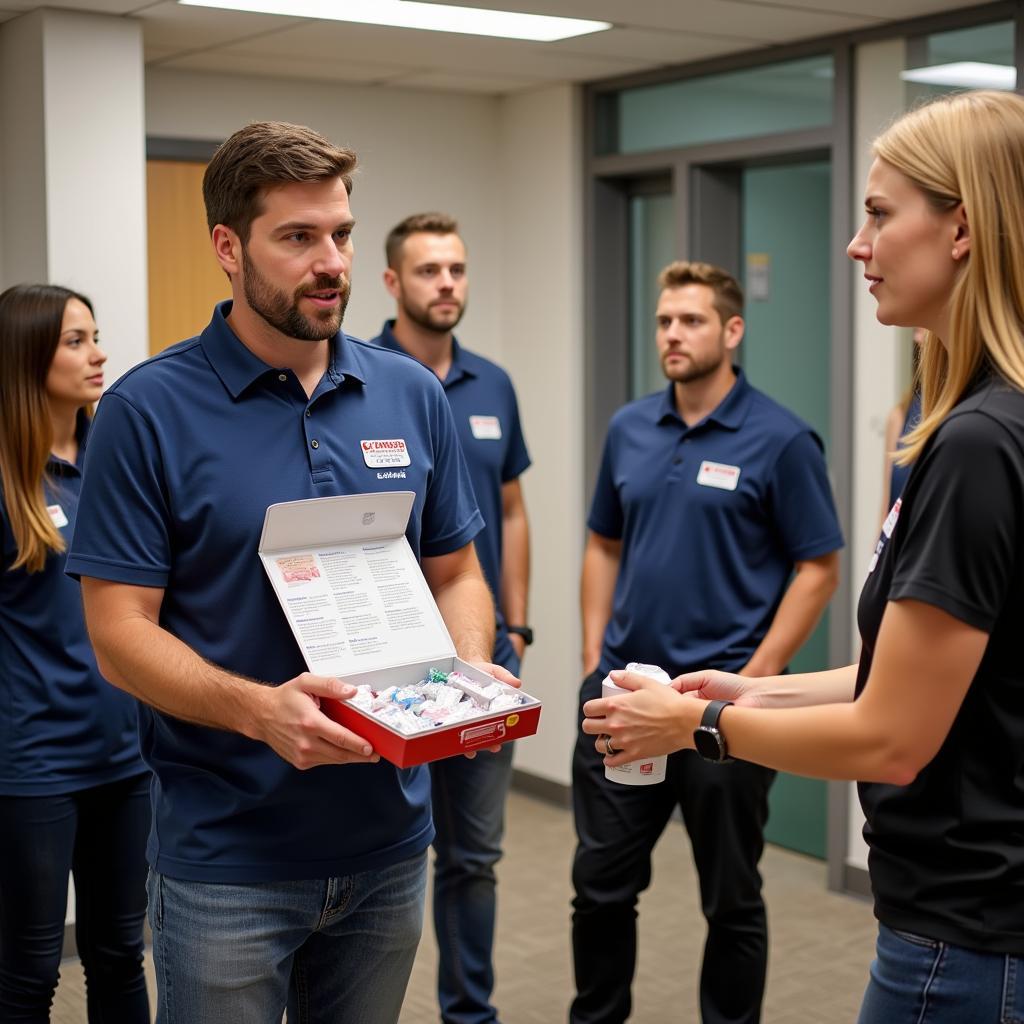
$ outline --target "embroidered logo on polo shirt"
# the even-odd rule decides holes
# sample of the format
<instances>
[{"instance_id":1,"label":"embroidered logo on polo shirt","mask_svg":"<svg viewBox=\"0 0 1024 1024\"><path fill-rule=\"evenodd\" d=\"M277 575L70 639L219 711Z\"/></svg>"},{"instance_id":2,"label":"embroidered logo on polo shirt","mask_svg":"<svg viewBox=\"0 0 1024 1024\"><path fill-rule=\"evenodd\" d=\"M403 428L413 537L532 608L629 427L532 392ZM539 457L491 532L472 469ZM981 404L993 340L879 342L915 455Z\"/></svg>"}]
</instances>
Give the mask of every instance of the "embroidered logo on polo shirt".
<instances>
[{"instance_id":1,"label":"embroidered logo on polo shirt","mask_svg":"<svg viewBox=\"0 0 1024 1024\"><path fill-rule=\"evenodd\" d=\"M375 440L361 440L360 445L364 461L368 468L385 468L410 466L411 462L405 439L377 439Z\"/></svg>"},{"instance_id":2,"label":"embroidered logo on polo shirt","mask_svg":"<svg viewBox=\"0 0 1024 1024\"><path fill-rule=\"evenodd\" d=\"M741 471L739 467L725 464L721 464L709 461L702 461L696 481L699 485L734 491L737 487Z\"/></svg>"},{"instance_id":3,"label":"embroidered logo on polo shirt","mask_svg":"<svg viewBox=\"0 0 1024 1024\"><path fill-rule=\"evenodd\" d=\"M55 504L47 506L47 512L51 519L53 526L58 529L67 526L69 522L64 511L59 504Z\"/></svg>"},{"instance_id":4,"label":"embroidered logo on polo shirt","mask_svg":"<svg viewBox=\"0 0 1024 1024\"><path fill-rule=\"evenodd\" d=\"M500 420L497 416L489 415L470 415L469 420L474 439L483 440L500 440L502 436Z\"/></svg>"}]
</instances>

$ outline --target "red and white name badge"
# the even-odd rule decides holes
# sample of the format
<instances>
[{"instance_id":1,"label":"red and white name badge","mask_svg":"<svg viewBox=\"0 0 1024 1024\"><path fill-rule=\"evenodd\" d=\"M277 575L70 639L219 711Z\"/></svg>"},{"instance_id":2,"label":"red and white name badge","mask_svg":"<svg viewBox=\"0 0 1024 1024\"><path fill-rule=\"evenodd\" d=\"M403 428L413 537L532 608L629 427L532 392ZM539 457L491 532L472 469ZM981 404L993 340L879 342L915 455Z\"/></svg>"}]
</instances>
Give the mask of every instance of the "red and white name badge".
<instances>
[{"instance_id":1,"label":"red and white name badge","mask_svg":"<svg viewBox=\"0 0 1024 1024\"><path fill-rule=\"evenodd\" d=\"M67 526L69 522L63 509L59 504L56 504L47 506L46 510L55 528L59 529Z\"/></svg>"},{"instance_id":2,"label":"red and white name badge","mask_svg":"<svg viewBox=\"0 0 1024 1024\"><path fill-rule=\"evenodd\" d=\"M733 491L737 488L741 471L739 467L726 464L721 464L709 461L702 461L696 482L700 485Z\"/></svg>"},{"instance_id":3,"label":"red and white name badge","mask_svg":"<svg viewBox=\"0 0 1024 1024\"><path fill-rule=\"evenodd\" d=\"M375 468L408 467L411 461L408 449L404 439L371 439L361 440L360 445L363 458L367 467Z\"/></svg>"},{"instance_id":4,"label":"red and white name badge","mask_svg":"<svg viewBox=\"0 0 1024 1024\"><path fill-rule=\"evenodd\" d=\"M482 440L500 440L502 436L501 424L498 416L488 415L471 415L469 419L471 430L475 439Z\"/></svg>"}]
</instances>

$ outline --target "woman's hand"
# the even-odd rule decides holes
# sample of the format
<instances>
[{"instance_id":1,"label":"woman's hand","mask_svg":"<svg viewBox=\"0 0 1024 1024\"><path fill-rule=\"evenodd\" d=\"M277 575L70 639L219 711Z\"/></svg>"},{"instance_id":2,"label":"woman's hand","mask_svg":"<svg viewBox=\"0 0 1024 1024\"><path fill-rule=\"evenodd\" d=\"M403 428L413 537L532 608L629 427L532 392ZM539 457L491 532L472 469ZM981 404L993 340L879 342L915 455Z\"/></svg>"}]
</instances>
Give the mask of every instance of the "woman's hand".
<instances>
[{"instance_id":1,"label":"woman's hand","mask_svg":"<svg viewBox=\"0 0 1024 1024\"><path fill-rule=\"evenodd\" d=\"M678 676L672 680L671 686L684 696L699 698L704 701L719 700L731 701L736 704L754 707L766 707L772 705L765 687L766 680L710 669Z\"/></svg>"},{"instance_id":2,"label":"woman's hand","mask_svg":"<svg viewBox=\"0 0 1024 1024\"><path fill-rule=\"evenodd\" d=\"M676 688L636 673L615 672L612 677L618 686L633 692L590 700L584 706L583 732L600 737L595 744L608 766L614 767L641 758L663 755L693 745L693 733L703 712L704 702L697 699L685 699ZM615 756L608 756L605 736L609 738Z\"/></svg>"}]
</instances>

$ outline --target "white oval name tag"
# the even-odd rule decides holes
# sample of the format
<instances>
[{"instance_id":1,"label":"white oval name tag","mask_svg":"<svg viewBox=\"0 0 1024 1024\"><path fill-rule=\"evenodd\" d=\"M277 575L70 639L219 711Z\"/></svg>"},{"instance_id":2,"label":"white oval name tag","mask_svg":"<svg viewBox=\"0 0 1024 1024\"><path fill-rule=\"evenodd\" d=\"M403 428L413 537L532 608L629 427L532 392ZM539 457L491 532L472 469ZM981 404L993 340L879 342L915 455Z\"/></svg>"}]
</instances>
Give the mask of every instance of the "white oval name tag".
<instances>
[{"instance_id":1,"label":"white oval name tag","mask_svg":"<svg viewBox=\"0 0 1024 1024\"><path fill-rule=\"evenodd\" d=\"M484 415L471 415L469 419L471 428L474 438L482 440L500 440L502 436L501 424L498 416Z\"/></svg>"},{"instance_id":2,"label":"white oval name tag","mask_svg":"<svg viewBox=\"0 0 1024 1024\"><path fill-rule=\"evenodd\" d=\"M373 440L361 440L360 445L365 464L371 468L394 467L405 467L411 464L410 456L404 439L377 439Z\"/></svg>"},{"instance_id":3,"label":"white oval name tag","mask_svg":"<svg viewBox=\"0 0 1024 1024\"><path fill-rule=\"evenodd\" d=\"M699 485L734 491L737 486L741 471L739 467L707 461L702 461L696 481Z\"/></svg>"}]
</instances>

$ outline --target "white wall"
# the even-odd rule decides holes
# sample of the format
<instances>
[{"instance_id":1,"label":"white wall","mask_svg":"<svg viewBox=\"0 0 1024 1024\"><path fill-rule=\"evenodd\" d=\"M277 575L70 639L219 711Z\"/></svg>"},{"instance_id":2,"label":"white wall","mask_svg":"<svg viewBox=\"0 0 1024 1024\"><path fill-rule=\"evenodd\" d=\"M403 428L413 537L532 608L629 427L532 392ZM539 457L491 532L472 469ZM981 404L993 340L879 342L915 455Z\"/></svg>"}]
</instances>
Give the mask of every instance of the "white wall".
<instances>
[{"instance_id":1,"label":"white wall","mask_svg":"<svg viewBox=\"0 0 1024 1024\"><path fill-rule=\"evenodd\" d=\"M853 521L851 541L851 588L854 616L867 565L879 535L881 512L885 423L890 409L898 400L904 385L902 368L905 332L879 324L875 316L876 302L867 290L861 263L850 265L854 279L853 296L854 378L853 413ZM854 223L859 226L864 217L863 188L872 159L871 142L904 107L904 86L898 75L905 67L904 40L897 39L859 45L855 53L854 152L852 199ZM864 822L853 783L851 787L847 864L859 867L867 867L867 848L860 833ZM858 636L855 621L853 637Z\"/></svg>"},{"instance_id":2,"label":"white wall","mask_svg":"<svg viewBox=\"0 0 1024 1024\"><path fill-rule=\"evenodd\" d=\"M585 496L584 491L582 280L582 192L580 95L576 87L565 85L508 97L502 102L501 189L504 218L502 258L502 359L516 383L533 464L523 480L532 526L533 564L530 616L538 637L524 664L524 678L530 691L544 700L541 735L518 745L515 766L547 779L568 785L571 753L576 733L577 694L580 678L580 633L578 613L578 588L584 533Z\"/></svg>"},{"instance_id":3,"label":"white wall","mask_svg":"<svg viewBox=\"0 0 1024 1024\"><path fill-rule=\"evenodd\" d=\"M107 378L112 381L148 354L148 291L146 235L142 33L139 21L46 10L46 105L45 128L47 216L47 258L50 280L81 291L93 298L103 343L110 339Z\"/></svg>"},{"instance_id":4,"label":"white wall","mask_svg":"<svg viewBox=\"0 0 1024 1024\"><path fill-rule=\"evenodd\" d=\"M439 209L454 215L459 221L469 252L471 283L469 307L458 334L471 347L487 355L498 356L500 345L500 304L503 285L499 269L502 215L498 155L500 131L499 100L489 97L198 73L153 69L146 72L146 133L150 136L221 141L244 124L259 120L284 120L308 125L338 144L354 148L360 161L351 203L356 220L352 297L345 328L358 338L376 336L385 318L393 315L393 303L381 284L384 238L391 227L409 213Z\"/></svg>"}]
</instances>

